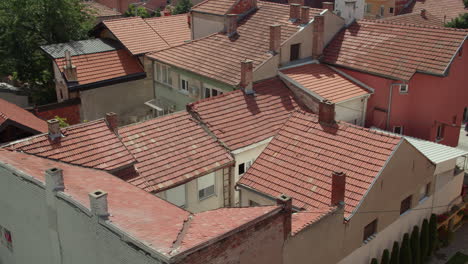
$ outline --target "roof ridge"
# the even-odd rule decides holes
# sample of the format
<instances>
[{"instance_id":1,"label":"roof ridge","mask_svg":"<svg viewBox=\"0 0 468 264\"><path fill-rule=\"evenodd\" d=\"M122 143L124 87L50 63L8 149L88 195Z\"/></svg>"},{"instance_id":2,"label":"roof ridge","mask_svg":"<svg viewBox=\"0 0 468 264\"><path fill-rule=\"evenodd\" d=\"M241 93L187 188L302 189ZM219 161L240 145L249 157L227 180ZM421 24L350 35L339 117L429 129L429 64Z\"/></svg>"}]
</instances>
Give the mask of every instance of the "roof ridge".
<instances>
[{"instance_id":1,"label":"roof ridge","mask_svg":"<svg viewBox=\"0 0 468 264\"><path fill-rule=\"evenodd\" d=\"M362 22L367 23L389 24L410 27L427 28L444 30L449 31L468 32L468 29L449 28L447 27L439 27L430 25L416 24L404 23L400 22L396 22L389 20L376 20L366 19L362 19L358 21L358 23Z\"/></svg>"},{"instance_id":2,"label":"roof ridge","mask_svg":"<svg viewBox=\"0 0 468 264\"><path fill-rule=\"evenodd\" d=\"M188 42L183 43L160 50L152 52L146 55L149 56L153 56L158 53L161 52L174 48L175 48L190 44L203 40L218 34L222 35L224 35L218 32L214 32L216 33L213 33L204 37L188 41Z\"/></svg>"},{"instance_id":3,"label":"roof ridge","mask_svg":"<svg viewBox=\"0 0 468 264\"><path fill-rule=\"evenodd\" d=\"M169 46L167 47L171 47L171 45L156 31L158 30L154 28L144 19L143 18L143 22L159 37Z\"/></svg>"},{"instance_id":4,"label":"roof ridge","mask_svg":"<svg viewBox=\"0 0 468 264\"><path fill-rule=\"evenodd\" d=\"M110 22L117 21L128 20L135 19L139 20L139 19L143 20L144 19L138 16L134 17L136 16L132 17L124 17L111 19L107 19L101 22L102 23Z\"/></svg>"},{"instance_id":5,"label":"roof ridge","mask_svg":"<svg viewBox=\"0 0 468 264\"><path fill-rule=\"evenodd\" d=\"M240 89L237 90L231 91L224 93L220 95L215 96L201 99L197 101L187 104L187 108L191 109L189 110L194 110L193 107L194 106L199 104L202 103L209 101L216 100L219 98L225 97L228 95L241 92L243 91Z\"/></svg>"}]
</instances>

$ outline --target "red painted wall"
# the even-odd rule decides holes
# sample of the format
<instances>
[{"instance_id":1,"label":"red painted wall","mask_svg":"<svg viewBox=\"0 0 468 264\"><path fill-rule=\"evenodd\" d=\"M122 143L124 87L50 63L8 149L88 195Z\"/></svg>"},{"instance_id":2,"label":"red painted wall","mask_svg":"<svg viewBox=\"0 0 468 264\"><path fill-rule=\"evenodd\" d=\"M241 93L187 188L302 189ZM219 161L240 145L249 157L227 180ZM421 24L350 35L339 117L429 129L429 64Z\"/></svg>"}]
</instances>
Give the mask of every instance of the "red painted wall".
<instances>
[{"instance_id":1,"label":"red painted wall","mask_svg":"<svg viewBox=\"0 0 468 264\"><path fill-rule=\"evenodd\" d=\"M73 103L69 104L63 103L58 103L56 104L52 104L45 107L40 106L34 109L33 112L35 115L44 120L54 119L56 115L62 118L66 118L66 122L70 125L77 124L81 122L80 113L80 103Z\"/></svg>"},{"instance_id":2,"label":"red painted wall","mask_svg":"<svg viewBox=\"0 0 468 264\"><path fill-rule=\"evenodd\" d=\"M122 13L124 13L128 8L129 4L134 3L139 3L142 1L138 0L96 0L96 2L97 2L111 8L115 8L118 11Z\"/></svg>"},{"instance_id":3,"label":"red painted wall","mask_svg":"<svg viewBox=\"0 0 468 264\"><path fill-rule=\"evenodd\" d=\"M390 87L392 83L401 83L401 82L384 78L369 74L346 69L341 69L345 72L375 89L375 93L369 98L366 119L366 126L376 126L385 129L392 130L394 126L404 126L404 134L433 141L435 141L436 135L437 123L444 123L444 138L440 143L451 146L455 146L458 144L459 132L463 114L464 108L468 106L468 41L464 45L462 55L456 54L446 77L441 77L420 73L416 73L409 82L409 89L407 94L400 94L397 87L392 88L392 98L390 120L388 129L385 125L387 113L375 109L388 110Z\"/></svg>"}]
</instances>

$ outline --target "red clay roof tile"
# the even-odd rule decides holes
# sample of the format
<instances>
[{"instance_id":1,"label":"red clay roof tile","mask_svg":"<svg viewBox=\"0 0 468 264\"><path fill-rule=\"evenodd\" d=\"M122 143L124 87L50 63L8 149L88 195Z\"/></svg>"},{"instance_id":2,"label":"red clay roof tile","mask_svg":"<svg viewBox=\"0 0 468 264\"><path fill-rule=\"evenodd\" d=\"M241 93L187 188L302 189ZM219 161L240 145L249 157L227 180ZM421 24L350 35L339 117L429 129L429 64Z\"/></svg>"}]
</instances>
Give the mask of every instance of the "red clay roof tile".
<instances>
[{"instance_id":1,"label":"red clay roof tile","mask_svg":"<svg viewBox=\"0 0 468 264\"><path fill-rule=\"evenodd\" d=\"M31 113L24 109L14 104L0 98L0 126L9 119L19 124L32 129L40 133L48 131L47 124L44 120L42 120L35 116Z\"/></svg>"},{"instance_id":2,"label":"red clay roof tile","mask_svg":"<svg viewBox=\"0 0 468 264\"><path fill-rule=\"evenodd\" d=\"M292 93L279 78L273 78L254 85L255 95L246 95L243 91L238 90L214 97L198 101L189 105L190 111L194 112L208 127L216 136L216 137L227 145L229 149L235 150L272 137L290 116L290 112L300 107L295 100Z\"/></svg>"},{"instance_id":3,"label":"red clay roof tile","mask_svg":"<svg viewBox=\"0 0 468 264\"><path fill-rule=\"evenodd\" d=\"M275 24L281 24L281 41L284 42L299 30L300 26L289 21L289 6L267 2L259 1L258 4L259 9L246 17L238 24L238 36L231 39L225 34L220 33L196 40L189 43L147 55L148 57L195 73L234 86L238 85L240 81L240 62L245 59L253 59L254 69L273 56L269 51L269 26ZM324 10L322 9L310 9L310 19Z\"/></svg>"},{"instance_id":4,"label":"red clay roof tile","mask_svg":"<svg viewBox=\"0 0 468 264\"><path fill-rule=\"evenodd\" d=\"M141 176L128 181L131 183L149 192L162 190L196 178L212 171L230 164L233 160L229 153L201 128L191 117L186 111L174 114L123 127L118 130L123 142L129 150L135 157L137 161L136 168Z\"/></svg>"},{"instance_id":5,"label":"red clay roof tile","mask_svg":"<svg viewBox=\"0 0 468 264\"><path fill-rule=\"evenodd\" d=\"M151 18L145 19L145 22L163 38L170 46L174 46L182 44L186 41L191 41L191 31L188 26L187 19L187 14L181 14L179 15L175 15L160 17Z\"/></svg>"},{"instance_id":6,"label":"red clay roof tile","mask_svg":"<svg viewBox=\"0 0 468 264\"><path fill-rule=\"evenodd\" d=\"M120 77L122 77L139 73L144 73L144 70L138 61L138 59L132 56L124 49L119 50L74 56L71 57L72 63L76 67L78 79L78 85L88 84ZM63 68L66 64L65 58L54 59L62 73L63 72Z\"/></svg>"},{"instance_id":7,"label":"red clay roof tile","mask_svg":"<svg viewBox=\"0 0 468 264\"><path fill-rule=\"evenodd\" d=\"M444 22L440 18L436 16L431 14L430 12L426 12L426 14L423 18L420 13L411 13L383 18L379 20L382 21L386 21L403 24L412 25L422 25L427 26L442 27L444 26Z\"/></svg>"},{"instance_id":8,"label":"red clay roof tile","mask_svg":"<svg viewBox=\"0 0 468 264\"><path fill-rule=\"evenodd\" d=\"M237 1L235 0L206 0L193 7L191 10L197 12L207 13L221 15L225 15Z\"/></svg>"},{"instance_id":9,"label":"red clay roof tile","mask_svg":"<svg viewBox=\"0 0 468 264\"><path fill-rule=\"evenodd\" d=\"M249 169L242 177L238 183L274 197L284 193L292 198L294 207L310 210L330 206L331 192L331 176L333 171L341 171L346 173L345 215L347 218L356 208L370 186L402 139L339 121L336 126L330 127L319 124L316 115L302 112L295 112Z\"/></svg>"},{"instance_id":10,"label":"red clay roof tile","mask_svg":"<svg viewBox=\"0 0 468 264\"><path fill-rule=\"evenodd\" d=\"M313 208L309 209L306 211L300 211L292 214L292 230L291 232L293 236L300 232L301 231L308 226L316 222L321 219L325 216L335 211L336 207L324 207L322 208Z\"/></svg>"},{"instance_id":11,"label":"red clay roof tile","mask_svg":"<svg viewBox=\"0 0 468 264\"><path fill-rule=\"evenodd\" d=\"M405 9L401 12L404 14L409 13L420 13L423 8L429 13L435 16L444 23L448 22L455 18L464 13L468 13L468 9L466 9L464 5L463 0L415 0Z\"/></svg>"},{"instance_id":12,"label":"red clay roof tile","mask_svg":"<svg viewBox=\"0 0 468 264\"><path fill-rule=\"evenodd\" d=\"M92 1L83 1L82 3L85 7L85 11L88 11L91 15L99 17L107 17L118 16L122 15L121 13L113 9L99 3Z\"/></svg>"},{"instance_id":13,"label":"red clay roof tile","mask_svg":"<svg viewBox=\"0 0 468 264\"><path fill-rule=\"evenodd\" d=\"M61 129L63 137L56 141L51 141L48 134L42 134L11 143L5 147L10 150L19 151L45 158L82 166L110 171L130 165L136 162L136 161L120 140L110 129L103 118L98 120L67 127Z\"/></svg>"},{"instance_id":14,"label":"red clay roof tile","mask_svg":"<svg viewBox=\"0 0 468 264\"><path fill-rule=\"evenodd\" d=\"M347 28L338 33L325 49L323 58L324 62L380 75L391 78L409 81L416 72L422 72L440 75L445 75L454 55L465 39L468 34L466 30L408 25L379 21L372 21L362 20L352 24Z\"/></svg>"},{"instance_id":15,"label":"red clay roof tile","mask_svg":"<svg viewBox=\"0 0 468 264\"><path fill-rule=\"evenodd\" d=\"M329 101L337 103L345 101L357 97L370 94L370 91L345 78L329 67L323 64L308 64L283 70L281 72L304 88L312 92Z\"/></svg>"}]
</instances>

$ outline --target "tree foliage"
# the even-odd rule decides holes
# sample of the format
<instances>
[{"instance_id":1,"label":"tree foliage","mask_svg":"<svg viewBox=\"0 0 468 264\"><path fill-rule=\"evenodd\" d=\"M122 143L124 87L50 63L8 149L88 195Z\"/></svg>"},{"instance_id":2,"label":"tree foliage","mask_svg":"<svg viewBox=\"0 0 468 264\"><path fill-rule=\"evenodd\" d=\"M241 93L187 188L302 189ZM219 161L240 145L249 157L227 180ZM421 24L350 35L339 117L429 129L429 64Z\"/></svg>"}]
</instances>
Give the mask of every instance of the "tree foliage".
<instances>
[{"instance_id":1,"label":"tree foliage","mask_svg":"<svg viewBox=\"0 0 468 264\"><path fill-rule=\"evenodd\" d=\"M421 262L423 263L427 260L429 252L429 223L427 219L424 219L421 230L421 238L420 236L421 243L420 241L421 249Z\"/></svg>"},{"instance_id":2,"label":"tree foliage","mask_svg":"<svg viewBox=\"0 0 468 264\"><path fill-rule=\"evenodd\" d=\"M411 243L412 263L415 264L421 264L421 255L420 244L419 227L415 225L411 234L410 243Z\"/></svg>"},{"instance_id":3,"label":"tree foliage","mask_svg":"<svg viewBox=\"0 0 468 264\"><path fill-rule=\"evenodd\" d=\"M455 28L466 29L468 28L468 13L464 13L448 22L444 25L447 27Z\"/></svg>"},{"instance_id":4,"label":"tree foliage","mask_svg":"<svg viewBox=\"0 0 468 264\"><path fill-rule=\"evenodd\" d=\"M189 12L192 6L192 4L191 0L177 0L177 3L172 11L172 13L173 15L186 13Z\"/></svg>"},{"instance_id":5,"label":"tree foliage","mask_svg":"<svg viewBox=\"0 0 468 264\"><path fill-rule=\"evenodd\" d=\"M94 18L86 12L80 0L0 0L0 76L12 76L27 87L26 92L41 96L50 95L54 96L52 78L51 62L40 49L40 45L68 42L74 40L85 39L93 25Z\"/></svg>"},{"instance_id":6,"label":"tree foliage","mask_svg":"<svg viewBox=\"0 0 468 264\"><path fill-rule=\"evenodd\" d=\"M438 240L437 223L437 219L435 214L432 214L430 218L429 225L429 245L428 256L431 256L436 250L438 246Z\"/></svg>"},{"instance_id":7,"label":"tree foliage","mask_svg":"<svg viewBox=\"0 0 468 264\"><path fill-rule=\"evenodd\" d=\"M373 258L370 263L373 264L378 264L378 260L375 258Z\"/></svg>"},{"instance_id":8,"label":"tree foliage","mask_svg":"<svg viewBox=\"0 0 468 264\"><path fill-rule=\"evenodd\" d=\"M400 253L400 264L412 264L412 255L409 237L409 234L405 232L401 246Z\"/></svg>"},{"instance_id":9,"label":"tree foliage","mask_svg":"<svg viewBox=\"0 0 468 264\"><path fill-rule=\"evenodd\" d=\"M399 251L399 244L396 240L393 245L392 251L391 253L390 264L399 264L399 260L400 256Z\"/></svg>"},{"instance_id":10,"label":"tree foliage","mask_svg":"<svg viewBox=\"0 0 468 264\"><path fill-rule=\"evenodd\" d=\"M389 249L385 249L383 252L381 262L381 264L389 264L390 262L390 254L388 250Z\"/></svg>"},{"instance_id":11,"label":"tree foliage","mask_svg":"<svg viewBox=\"0 0 468 264\"><path fill-rule=\"evenodd\" d=\"M151 17L147 10L143 7L142 6L138 6L131 4L130 4L127 10L124 14L124 16L129 17L133 17L137 16L145 18Z\"/></svg>"}]
</instances>

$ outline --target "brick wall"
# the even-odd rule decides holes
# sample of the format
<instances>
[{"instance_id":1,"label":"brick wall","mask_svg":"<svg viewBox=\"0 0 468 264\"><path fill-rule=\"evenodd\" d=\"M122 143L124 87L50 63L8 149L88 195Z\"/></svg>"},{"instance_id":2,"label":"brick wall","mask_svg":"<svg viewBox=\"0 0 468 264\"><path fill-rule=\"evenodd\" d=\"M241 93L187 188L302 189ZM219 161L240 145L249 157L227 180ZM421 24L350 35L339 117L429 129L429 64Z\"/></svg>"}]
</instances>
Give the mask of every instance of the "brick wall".
<instances>
[{"instance_id":1,"label":"brick wall","mask_svg":"<svg viewBox=\"0 0 468 264\"><path fill-rule=\"evenodd\" d=\"M66 118L66 122L71 125L81 123L80 108L81 103L79 99L73 99L71 100L65 101L61 103L57 103L46 105L36 107L33 111L34 114L40 118L46 120L52 119L58 116L62 118Z\"/></svg>"},{"instance_id":2,"label":"brick wall","mask_svg":"<svg viewBox=\"0 0 468 264\"><path fill-rule=\"evenodd\" d=\"M282 251L284 239L283 222L285 217L285 213L279 213L262 221L251 227L226 238L213 244L206 248L192 254L177 263L192 264L210 263L213 264L251 264L282 264Z\"/></svg>"}]
</instances>

